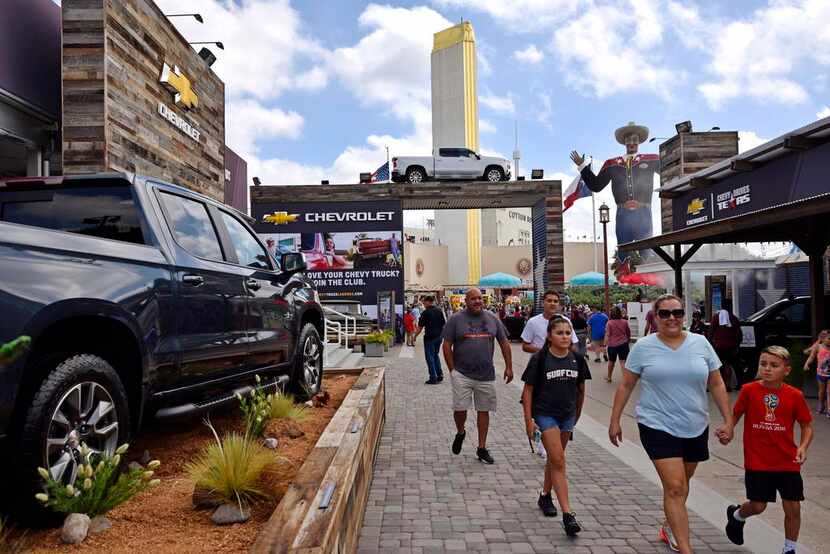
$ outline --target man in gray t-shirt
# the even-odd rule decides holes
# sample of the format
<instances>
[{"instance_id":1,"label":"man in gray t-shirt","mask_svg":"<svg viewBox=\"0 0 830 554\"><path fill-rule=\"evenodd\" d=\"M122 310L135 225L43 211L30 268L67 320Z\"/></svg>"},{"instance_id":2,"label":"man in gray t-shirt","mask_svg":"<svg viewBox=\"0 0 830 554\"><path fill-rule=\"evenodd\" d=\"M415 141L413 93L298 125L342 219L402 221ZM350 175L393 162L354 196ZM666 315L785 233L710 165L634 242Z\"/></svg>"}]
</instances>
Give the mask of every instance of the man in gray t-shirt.
<instances>
[{"instance_id":1,"label":"man in gray t-shirt","mask_svg":"<svg viewBox=\"0 0 830 554\"><path fill-rule=\"evenodd\" d=\"M481 291L473 287L466 294L466 309L450 317L443 331L443 354L451 377L453 393L453 409L457 432L452 447L453 454L459 454L466 434L465 429L467 410L474 406L477 412L478 443L477 456L482 462L490 464L495 463L486 447L486 440L489 427L489 412L496 410L495 368L493 362L495 341L498 341L505 363L504 379L507 384L513 379L511 350L503 324L491 313L484 310Z\"/></svg>"}]
</instances>

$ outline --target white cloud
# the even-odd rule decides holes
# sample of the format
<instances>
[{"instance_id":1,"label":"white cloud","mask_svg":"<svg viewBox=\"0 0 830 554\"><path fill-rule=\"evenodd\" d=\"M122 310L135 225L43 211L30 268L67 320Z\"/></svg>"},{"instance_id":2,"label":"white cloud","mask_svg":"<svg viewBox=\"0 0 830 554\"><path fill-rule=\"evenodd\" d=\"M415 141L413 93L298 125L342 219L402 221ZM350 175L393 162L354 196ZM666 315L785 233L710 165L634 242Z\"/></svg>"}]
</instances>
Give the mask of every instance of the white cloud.
<instances>
[{"instance_id":1,"label":"white cloud","mask_svg":"<svg viewBox=\"0 0 830 554\"><path fill-rule=\"evenodd\" d=\"M479 96L479 103L493 111L511 114L515 114L515 107L512 95L508 94L507 96L499 96L491 94Z\"/></svg>"},{"instance_id":2,"label":"white cloud","mask_svg":"<svg viewBox=\"0 0 830 554\"><path fill-rule=\"evenodd\" d=\"M817 119L822 119L828 117L830 117L830 106L824 106L816 115Z\"/></svg>"},{"instance_id":3,"label":"white cloud","mask_svg":"<svg viewBox=\"0 0 830 554\"><path fill-rule=\"evenodd\" d=\"M521 62L532 64L539 64L544 58L544 53L538 49L535 45L532 44L523 50L517 50L513 52L513 58Z\"/></svg>"},{"instance_id":4,"label":"white cloud","mask_svg":"<svg viewBox=\"0 0 830 554\"><path fill-rule=\"evenodd\" d=\"M793 78L793 73L800 68L808 68L814 73L820 66L830 66L830 4L825 0L802 0L790 2L771 1L768 6L755 10L743 19L734 21L707 20L691 7L684 11L677 7L673 8L676 13L685 13L690 25L686 26L687 35L697 35L697 39L686 44L698 48L711 58L707 68L712 77L697 87L712 109L720 109L731 101L743 98L751 98L761 103L796 104L805 102L810 96L805 88Z\"/></svg>"},{"instance_id":5,"label":"white cloud","mask_svg":"<svg viewBox=\"0 0 830 554\"><path fill-rule=\"evenodd\" d=\"M155 0L165 13L200 13L205 21L202 25L192 18L177 18L172 21L184 36L192 40L217 40L224 44L225 50L212 49L218 58L212 68L226 84L226 93L229 98L249 96L262 100L275 98L285 91L294 89L315 90L325 87L327 83L327 74L319 64L325 55L325 49L306 33L299 14L286 0L244 0L238 3L215 0ZM303 69L306 63L312 64L311 69Z\"/></svg>"},{"instance_id":6,"label":"white cloud","mask_svg":"<svg viewBox=\"0 0 830 554\"><path fill-rule=\"evenodd\" d=\"M485 134L493 134L497 132L495 125L488 120L484 119L479 119L479 129L480 133Z\"/></svg>"},{"instance_id":7,"label":"white cloud","mask_svg":"<svg viewBox=\"0 0 830 554\"><path fill-rule=\"evenodd\" d=\"M739 131L738 136L739 140L738 145L739 153L743 153L769 141L770 139L761 137L756 133L752 131Z\"/></svg>"},{"instance_id":8,"label":"white cloud","mask_svg":"<svg viewBox=\"0 0 830 554\"><path fill-rule=\"evenodd\" d=\"M550 130L552 130L551 119L553 114L552 103L550 94L542 92L537 95L540 102L541 106L536 114L536 119Z\"/></svg>"},{"instance_id":9,"label":"white cloud","mask_svg":"<svg viewBox=\"0 0 830 554\"><path fill-rule=\"evenodd\" d=\"M662 67L655 53L662 41L663 32L657 4L659 0L631 0L631 6L619 5L594 5L556 30L550 49L560 56L567 80L574 86L592 93L598 97L603 98L619 92L634 91L648 91L670 100L672 88L683 82L685 75L681 72Z\"/></svg>"},{"instance_id":10,"label":"white cloud","mask_svg":"<svg viewBox=\"0 0 830 554\"><path fill-rule=\"evenodd\" d=\"M257 140L273 138L284 138L297 139L301 134L304 123L304 118L294 111L284 111L278 108L268 108L253 100L228 101L226 109L226 141L234 150L251 154L256 153L257 149L255 144Z\"/></svg>"},{"instance_id":11,"label":"white cloud","mask_svg":"<svg viewBox=\"0 0 830 554\"><path fill-rule=\"evenodd\" d=\"M462 8L482 12L487 14L511 31L516 32L534 32L546 29L574 13L579 6L588 4L590 0L512 0L508 2L501 0L433 0L435 4L450 8Z\"/></svg>"}]
</instances>

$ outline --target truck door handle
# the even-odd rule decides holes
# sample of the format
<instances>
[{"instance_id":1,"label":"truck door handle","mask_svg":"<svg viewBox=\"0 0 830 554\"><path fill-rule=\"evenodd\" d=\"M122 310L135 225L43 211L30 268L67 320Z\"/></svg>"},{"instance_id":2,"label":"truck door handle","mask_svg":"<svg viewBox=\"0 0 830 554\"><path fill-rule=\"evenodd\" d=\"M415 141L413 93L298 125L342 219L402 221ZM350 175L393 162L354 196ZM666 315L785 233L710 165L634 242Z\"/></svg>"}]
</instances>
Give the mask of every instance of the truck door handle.
<instances>
[{"instance_id":1,"label":"truck door handle","mask_svg":"<svg viewBox=\"0 0 830 554\"><path fill-rule=\"evenodd\" d=\"M202 276L193 274L185 274L182 278L182 282L194 286L200 286L204 283L204 279Z\"/></svg>"},{"instance_id":2,"label":"truck door handle","mask_svg":"<svg viewBox=\"0 0 830 554\"><path fill-rule=\"evenodd\" d=\"M255 279L251 278L250 278L245 281L246 287L250 289L251 290L258 290L262 287L259 281Z\"/></svg>"}]
</instances>

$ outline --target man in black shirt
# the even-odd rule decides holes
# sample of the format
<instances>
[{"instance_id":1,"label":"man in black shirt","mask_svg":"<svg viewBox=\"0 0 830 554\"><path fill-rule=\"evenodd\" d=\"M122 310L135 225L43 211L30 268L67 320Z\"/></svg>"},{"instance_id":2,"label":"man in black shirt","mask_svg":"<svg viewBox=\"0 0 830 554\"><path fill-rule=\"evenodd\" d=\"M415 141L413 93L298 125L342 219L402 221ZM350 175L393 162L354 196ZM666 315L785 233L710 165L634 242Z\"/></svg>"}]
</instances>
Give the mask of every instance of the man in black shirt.
<instances>
[{"instance_id":1,"label":"man in black shirt","mask_svg":"<svg viewBox=\"0 0 830 554\"><path fill-rule=\"evenodd\" d=\"M424 346L425 356L429 374L429 379L424 383L431 385L440 383L443 379L443 373L439 355L442 342L442 334L446 321L442 311L433 306L433 297L428 297L423 299L424 306L425 308L420 317L418 323L418 329L415 336L415 342L420 332L425 330Z\"/></svg>"}]
</instances>

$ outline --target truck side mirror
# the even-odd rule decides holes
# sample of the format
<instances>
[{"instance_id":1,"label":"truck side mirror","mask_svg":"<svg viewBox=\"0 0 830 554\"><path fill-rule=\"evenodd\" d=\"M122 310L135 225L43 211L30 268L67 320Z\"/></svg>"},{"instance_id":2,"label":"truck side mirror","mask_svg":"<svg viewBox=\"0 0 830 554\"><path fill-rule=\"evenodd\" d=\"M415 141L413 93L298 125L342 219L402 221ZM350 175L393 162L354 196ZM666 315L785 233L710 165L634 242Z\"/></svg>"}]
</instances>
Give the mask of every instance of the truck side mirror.
<instances>
[{"instance_id":1,"label":"truck side mirror","mask_svg":"<svg viewBox=\"0 0 830 554\"><path fill-rule=\"evenodd\" d=\"M283 270L290 273L294 273L307 270L307 266L303 254L299 252L282 253L281 260L281 265Z\"/></svg>"},{"instance_id":2,"label":"truck side mirror","mask_svg":"<svg viewBox=\"0 0 830 554\"><path fill-rule=\"evenodd\" d=\"M481 156L479 154L475 153L474 154L477 160L481 160Z\"/></svg>"}]
</instances>

